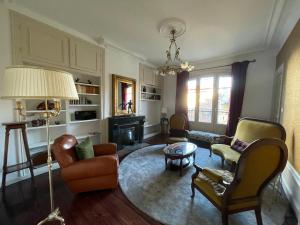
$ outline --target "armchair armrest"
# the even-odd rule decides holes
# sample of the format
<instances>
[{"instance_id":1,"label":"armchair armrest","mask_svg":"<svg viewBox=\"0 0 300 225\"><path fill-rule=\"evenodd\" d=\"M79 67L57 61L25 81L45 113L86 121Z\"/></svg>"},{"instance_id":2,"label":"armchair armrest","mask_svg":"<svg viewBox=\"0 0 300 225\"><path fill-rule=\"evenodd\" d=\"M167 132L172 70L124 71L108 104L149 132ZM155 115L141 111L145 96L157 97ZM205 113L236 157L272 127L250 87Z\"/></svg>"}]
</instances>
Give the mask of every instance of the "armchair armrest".
<instances>
[{"instance_id":1,"label":"armchair armrest","mask_svg":"<svg viewBox=\"0 0 300 225\"><path fill-rule=\"evenodd\" d=\"M87 178L100 176L104 175L117 173L119 162L118 164L118 159L116 156L112 155L107 155L105 156L96 157L92 158L78 161L74 163L69 166L62 169L61 172L62 177L66 180L70 180L83 179Z\"/></svg>"},{"instance_id":2,"label":"armchair armrest","mask_svg":"<svg viewBox=\"0 0 300 225\"><path fill-rule=\"evenodd\" d=\"M203 169L199 166L195 164L192 166L194 166L197 172L202 172Z\"/></svg>"},{"instance_id":3,"label":"armchair armrest","mask_svg":"<svg viewBox=\"0 0 300 225\"><path fill-rule=\"evenodd\" d=\"M102 144L94 145L93 147L95 156L105 155L109 155L116 154L117 149L117 145L114 143L105 143L107 144Z\"/></svg>"},{"instance_id":4,"label":"armchair armrest","mask_svg":"<svg viewBox=\"0 0 300 225\"><path fill-rule=\"evenodd\" d=\"M193 180L198 176L200 172L202 172L203 169L197 165L196 164L192 165L195 167L196 171L192 176L192 180Z\"/></svg>"},{"instance_id":5,"label":"armchair armrest","mask_svg":"<svg viewBox=\"0 0 300 225\"><path fill-rule=\"evenodd\" d=\"M218 170L206 168L205 167L202 171L203 175L204 175L214 181L220 184L221 184L226 187L229 186L233 179L233 178L232 174L228 171L222 170Z\"/></svg>"}]
</instances>

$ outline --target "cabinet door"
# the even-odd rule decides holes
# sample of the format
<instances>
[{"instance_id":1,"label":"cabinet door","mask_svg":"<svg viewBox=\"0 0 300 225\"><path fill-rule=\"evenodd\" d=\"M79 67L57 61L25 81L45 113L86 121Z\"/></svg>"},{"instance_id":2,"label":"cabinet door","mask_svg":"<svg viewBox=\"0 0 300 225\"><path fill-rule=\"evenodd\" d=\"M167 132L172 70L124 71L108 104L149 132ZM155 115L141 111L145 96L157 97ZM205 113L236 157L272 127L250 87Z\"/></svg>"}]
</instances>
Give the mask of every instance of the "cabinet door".
<instances>
[{"instance_id":1,"label":"cabinet door","mask_svg":"<svg viewBox=\"0 0 300 225\"><path fill-rule=\"evenodd\" d=\"M94 45L84 41L77 39L73 39L73 37L70 41L70 66L75 69L86 71L94 73L101 73L101 51L100 47Z\"/></svg>"},{"instance_id":2,"label":"cabinet door","mask_svg":"<svg viewBox=\"0 0 300 225\"><path fill-rule=\"evenodd\" d=\"M49 26L32 20L26 17L19 16L19 26L21 29L21 44L20 48L21 54L21 60L27 62L46 64L46 65L67 67L69 66L68 37L62 32L50 27Z\"/></svg>"},{"instance_id":3,"label":"cabinet door","mask_svg":"<svg viewBox=\"0 0 300 225\"><path fill-rule=\"evenodd\" d=\"M143 75L144 83L146 85L155 85L155 75L154 70L148 67L144 66L144 74L143 72L144 77Z\"/></svg>"}]
</instances>

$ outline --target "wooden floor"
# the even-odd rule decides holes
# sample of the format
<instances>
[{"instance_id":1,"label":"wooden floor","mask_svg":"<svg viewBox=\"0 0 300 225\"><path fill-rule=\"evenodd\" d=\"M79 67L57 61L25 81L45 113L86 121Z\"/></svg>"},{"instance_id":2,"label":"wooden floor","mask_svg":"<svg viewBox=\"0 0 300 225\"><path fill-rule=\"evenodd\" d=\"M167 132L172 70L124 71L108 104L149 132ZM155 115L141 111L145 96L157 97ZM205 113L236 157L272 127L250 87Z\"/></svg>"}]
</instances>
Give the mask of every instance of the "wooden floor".
<instances>
[{"instance_id":1,"label":"wooden floor","mask_svg":"<svg viewBox=\"0 0 300 225\"><path fill-rule=\"evenodd\" d=\"M101 191L92 192L75 195L68 190L61 178L58 169L53 174L53 181L55 201L55 205L60 207L61 213L65 218L66 224L73 225L91 225L95 224L108 225L159 225L161 224L140 211L134 205L130 203L119 188L115 190ZM0 197L1 202L0 207L0 225L27 225L36 224L48 215L49 210L48 177L46 173L35 177L35 189L31 184L30 180L22 181L7 187L5 198ZM164 143L165 137L160 136L145 140L150 144L155 144ZM60 224L54 222L46 224Z\"/></svg>"},{"instance_id":2,"label":"wooden floor","mask_svg":"<svg viewBox=\"0 0 300 225\"><path fill-rule=\"evenodd\" d=\"M91 225L95 224L108 225L158 225L160 224L134 207L126 198L123 194L120 188L113 191L100 191L74 195L66 187L60 177L58 169L53 175L54 194L55 198L55 205L59 207L66 221L66 224L73 225ZM47 174L43 174L35 177L35 189L31 184L30 179L8 186L5 197L1 196L0 213L0 225L28 225L35 224L48 215L49 209L48 180ZM165 143L165 136L156 136L145 141L151 144L160 144ZM60 224L55 222L46 224ZM294 225L286 222L285 225Z\"/></svg>"}]
</instances>

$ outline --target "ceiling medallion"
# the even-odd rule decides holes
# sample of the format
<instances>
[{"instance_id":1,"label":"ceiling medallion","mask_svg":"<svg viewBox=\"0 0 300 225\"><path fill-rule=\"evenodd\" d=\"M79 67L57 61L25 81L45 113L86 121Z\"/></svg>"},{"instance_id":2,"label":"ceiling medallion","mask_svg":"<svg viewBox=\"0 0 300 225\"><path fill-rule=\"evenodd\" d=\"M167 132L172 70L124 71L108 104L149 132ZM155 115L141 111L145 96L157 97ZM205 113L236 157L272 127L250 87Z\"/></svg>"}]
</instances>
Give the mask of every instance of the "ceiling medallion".
<instances>
[{"instance_id":1,"label":"ceiling medallion","mask_svg":"<svg viewBox=\"0 0 300 225\"><path fill-rule=\"evenodd\" d=\"M189 72L193 70L194 66L191 65L187 62L183 62L180 58L179 56L180 52L180 47L177 46L176 42L176 38L184 34L186 30L186 26L184 22L184 21L181 20L176 18L170 18L161 22L159 27L159 31L162 35L167 37L170 38L170 44L168 50L166 50L166 55L167 59L164 65L160 66L158 69L159 74L163 76L168 75L175 75L183 71L187 71Z\"/></svg>"}]
</instances>

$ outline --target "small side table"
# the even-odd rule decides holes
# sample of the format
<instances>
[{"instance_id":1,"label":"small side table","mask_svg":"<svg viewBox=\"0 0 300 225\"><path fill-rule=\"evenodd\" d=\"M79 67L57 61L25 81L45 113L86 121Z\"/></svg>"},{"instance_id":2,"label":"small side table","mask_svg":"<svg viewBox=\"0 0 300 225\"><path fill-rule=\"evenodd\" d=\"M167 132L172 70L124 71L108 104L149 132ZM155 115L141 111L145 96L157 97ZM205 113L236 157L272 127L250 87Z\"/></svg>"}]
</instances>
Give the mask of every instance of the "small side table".
<instances>
[{"instance_id":1,"label":"small side table","mask_svg":"<svg viewBox=\"0 0 300 225\"><path fill-rule=\"evenodd\" d=\"M2 184L2 194L6 193L5 192L6 186L6 174L18 171L28 168L29 168L32 180L34 179L33 168L33 167L30 156L28 142L26 132L26 122L18 122L16 123L4 123L1 125L5 126L5 131L6 129L5 135L5 139L4 154L3 163ZM27 161L13 165L8 166L7 164L9 141L10 130L15 130L17 129L21 129L24 145Z\"/></svg>"},{"instance_id":2,"label":"small side table","mask_svg":"<svg viewBox=\"0 0 300 225\"><path fill-rule=\"evenodd\" d=\"M195 144L188 142L178 142L167 146L163 149L165 156L165 167L167 170L168 166L168 159L170 159L171 163L170 163L172 167L174 167L179 168L180 172L180 176L182 176L182 169L189 165L190 163L189 157L193 156L193 163L195 163L196 151L197 147ZM173 162L174 160L178 160L180 161L179 165L175 165ZM183 163L184 158L185 159L188 161L185 163Z\"/></svg>"}]
</instances>

